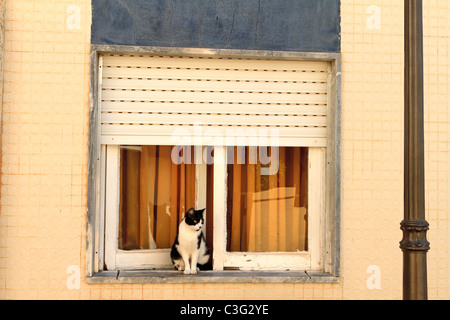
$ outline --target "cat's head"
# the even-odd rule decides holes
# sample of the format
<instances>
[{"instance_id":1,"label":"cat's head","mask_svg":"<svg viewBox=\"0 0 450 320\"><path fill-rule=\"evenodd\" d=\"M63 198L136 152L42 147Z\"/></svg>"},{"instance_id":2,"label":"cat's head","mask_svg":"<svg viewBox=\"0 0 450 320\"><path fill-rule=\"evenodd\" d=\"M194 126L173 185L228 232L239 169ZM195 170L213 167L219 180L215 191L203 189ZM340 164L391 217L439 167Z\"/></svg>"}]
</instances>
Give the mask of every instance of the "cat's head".
<instances>
[{"instance_id":1,"label":"cat's head","mask_svg":"<svg viewBox=\"0 0 450 320\"><path fill-rule=\"evenodd\" d=\"M193 229L197 231L199 231L202 227L204 223L204 213L205 209L199 210L195 210L193 207L186 212L185 217L185 223Z\"/></svg>"}]
</instances>

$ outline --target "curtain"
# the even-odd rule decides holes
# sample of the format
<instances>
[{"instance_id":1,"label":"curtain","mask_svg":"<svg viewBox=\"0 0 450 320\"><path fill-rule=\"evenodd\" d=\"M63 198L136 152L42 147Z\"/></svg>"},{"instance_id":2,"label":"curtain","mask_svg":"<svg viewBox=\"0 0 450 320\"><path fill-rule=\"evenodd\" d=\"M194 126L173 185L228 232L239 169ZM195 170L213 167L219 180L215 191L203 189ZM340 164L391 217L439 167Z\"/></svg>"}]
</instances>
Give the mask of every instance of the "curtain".
<instances>
[{"instance_id":1,"label":"curtain","mask_svg":"<svg viewBox=\"0 0 450 320\"><path fill-rule=\"evenodd\" d=\"M191 150L191 160L187 161L189 155L183 155L184 161L178 165L172 161L171 157L173 146L144 146L142 147L122 147L120 159L120 193L119 216L119 249L125 250L170 248L174 241L179 223L187 210L195 205L195 166L193 159L193 151Z\"/></svg>"},{"instance_id":2,"label":"curtain","mask_svg":"<svg viewBox=\"0 0 450 320\"><path fill-rule=\"evenodd\" d=\"M271 175L261 175L262 161L251 161L253 156L259 153L259 148L248 148L234 148L234 163L228 165L227 229L227 250L234 252L291 252L307 250L307 178L307 148L279 148L278 171ZM237 161L245 152L245 161Z\"/></svg>"},{"instance_id":3,"label":"curtain","mask_svg":"<svg viewBox=\"0 0 450 320\"><path fill-rule=\"evenodd\" d=\"M306 251L308 247L307 240L307 203L308 167L307 148L279 148L279 159L277 172L269 176L261 175L262 161L253 161L253 154L259 154L259 148L234 148L234 163L228 165L227 228L227 250L234 252L285 252ZM144 146L142 147L122 147L120 161L119 245L119 249L125 250L170 248L175 238L178 226L187 209L195 206L195 167L192 149L190 165L186 157L183 163L178 165L171 161L172 146ZM213 166L207 166L207 237L208 243L212 244L213 202ZM244 161L237 161L241 155L245 155Z\"/></svg>"}]
</instances>

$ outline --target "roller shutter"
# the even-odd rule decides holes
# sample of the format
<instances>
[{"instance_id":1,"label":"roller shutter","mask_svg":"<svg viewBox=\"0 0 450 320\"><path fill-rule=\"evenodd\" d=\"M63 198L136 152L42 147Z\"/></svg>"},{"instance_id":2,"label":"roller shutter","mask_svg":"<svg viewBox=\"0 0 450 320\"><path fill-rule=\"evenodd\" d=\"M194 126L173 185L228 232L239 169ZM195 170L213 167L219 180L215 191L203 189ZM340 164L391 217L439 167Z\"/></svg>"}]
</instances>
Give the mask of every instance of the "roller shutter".
<instances>
[{"instance_id":1,"label":"roller shutter","mask_svg":"<svg viewBox=\"0 0 450 320\"><path fill-rule=\"evenodd\" d=\"M264 132L277 133L280 145L303 146L326 146L327 124L327 113L328 63L320 61L265 60L237 58L125 55L104 55L100 57L101 127L101 144L161 144L173 145L180 136L188 136L192 137L213 135L232 136L238 141L243 141L253 134Z\"/></svg>"}]
</instances>

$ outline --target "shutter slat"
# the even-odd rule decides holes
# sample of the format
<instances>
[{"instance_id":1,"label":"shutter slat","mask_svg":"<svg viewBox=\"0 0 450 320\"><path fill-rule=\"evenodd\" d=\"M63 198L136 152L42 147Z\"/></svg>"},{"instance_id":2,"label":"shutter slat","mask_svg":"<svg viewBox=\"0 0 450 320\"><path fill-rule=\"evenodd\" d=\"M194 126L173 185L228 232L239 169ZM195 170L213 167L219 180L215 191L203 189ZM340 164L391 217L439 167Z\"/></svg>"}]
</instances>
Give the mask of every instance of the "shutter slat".
<instances>
[{"instance_id":1,"label":"shutter slat","mask_svg":"<svg viewBox=\"0 0 450 320\"><path fill-rule=\"evenodd\" d=\"M235 114L256 114L263 115L267 114L294 115L310 115L325 116L327 111L327 107L322 105L262 105L238 104L216 105L193 103L144 103L140 102L102 102L102 112L125 112L151 112L156 113L160 112L169 113L220 113L224 114L228 113Z\"/></svg>"},{"instance_id":2,"label":"shutter slat","mask_svg":"<svg viewBox=\"0 0 450 320\"><path fill-rule=\"evenodd\" d=\"M179 78L186 79L201 80L242 81L279 81L327 81L327 73L315 72L256 72L246 71L222 70L218 71L200 70L154 69L148 69L147 67L137 68L129 68L125 67L119 68L103 68L104 77L136 78L175 79Z\"/></svg>"},{"instance_id":3,"label":"shutter slat","mask_svg":"<svg viewBox=\"0 0 450 320\"><path fill-rule=\"evenodd\" d=\"M320 72L327 72L327 62L306 61L292 60L279 60L227 58L222 58L182 57L156 56L120 55L106 55L104 58L104 67L114 66L129 67L145 67L181 69L191 68L192 69L222 69L259 70L269 72L275 70L283 72L285 70L309 71Z\"/></svg>"},{"instance_id":4,"label":"shutter slat","mask_svg":"<svg viewBox=\"0 0 450 320\"><path fill-rule=\"evenodd\" d=\"M126 126L115 124L113 125L102 125L104 134L113 136L119 132L124 135L128 135L145 136L149 135L160 136L169 136L177 133L173 127L160 125L149 126L141 125ZM288 136L297 137L323 137L326 133L326 128L322 127L308 127L304 128L299 132L298 128L292 127L284 128L269 128L269 130L275 130L279 132L282 137ZM257 134L259 132L256 127L228 127L210 126L212 127L205 126L201 127L187 126L179 127L182 131L191 132L194 137L196 132L206 133L211 127L224 133L228 132L233 133L243 132L249 135L249 133L254 132ZM154 131L150 130L149 127L155 127Z\"/></svg>"},{"instance_id":5,"label":"shutter slat","mask_svg":"<svg viewBox=\"0 0 450 320\"><path fill-rule=\"evenodd\" d=\"M140 91L104 90L102 99L106 101L115 101L119 100L128 101L162 101L169 102L173 101L180 102L188 102L221 103L259 103L263 104L268 103L287 103L294 104L301 100L311 104L323 104L327 103L327 96L323 94L319 94L303 93L299 92L290 94L280 94L276 93L272 94L264 93L234 93L217 91L212 93L197 91L191 92L169 91Z\"/></svg>"},{"instance_id":6,"label":"shutter slat","mask_svg":"<svg viewBox=\"0 0 450 320\"><path fill-rule=\"evenodd\" d=\"M103 78L103 89L111 89L120 90L124 89L147 90L184 90L188 91L195 90L216 91L219 87L221 91L251 91L255 92L256 87L258 91L267 92L310 92L327 94L327 82L312 82L300 81L292 82L284 81L277 83L271 81L265 82L248 82L242 81L238 82L234 81L201 81L182 79L165 79L161 80L155 79L147 80L147 78L133 79Z\"/></svg>"},{"instance_id":7,"label":"shutter slat","mask_svg":"<svg viewBox=\"0 0 450 320\"><path fill-rule=\"evenodd\" d=\"M227 126L242 125L246 126L250 123L259 123L259 126L298 126L302 127L309 126L313 126L326 127L326 117L320 116L285 116L267 115L263 116L253 115L244 116L240 115L218 115L196 114L164 114L154 113L150 114L140 113L104 113L102 116L102 123L137 125L149 124L158 125L162 124L167 125L184 125L189 124L216 125L223 125Z\"/></svg>"}]
</instances>

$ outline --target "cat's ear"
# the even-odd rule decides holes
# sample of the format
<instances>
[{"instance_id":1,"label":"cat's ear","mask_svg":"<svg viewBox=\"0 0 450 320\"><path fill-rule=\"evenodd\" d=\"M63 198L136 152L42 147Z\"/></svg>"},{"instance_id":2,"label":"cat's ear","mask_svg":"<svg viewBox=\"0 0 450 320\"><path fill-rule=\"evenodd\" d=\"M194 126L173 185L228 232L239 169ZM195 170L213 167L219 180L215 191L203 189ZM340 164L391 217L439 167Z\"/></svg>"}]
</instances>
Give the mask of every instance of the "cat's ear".
<instances>
[{"instance_id":1,"label":"cat's ear","mask_svg":"<svg viewBox=\"0 0 450 320\"><path fill-rule=\"evenodd\" d=\"M186 215L191 216L193 216L195 212L195 209L194 208L190 208L186 213Z\"/></svg>"},{"instance_id":2,"label":"cat's ear","mask_svg":"<svg viewBox=\"0 0 450 320\"><path fill-rule=\"evenodd\" d=\"M204 215L206 208L198 211L202 212L201 213L204 218Z\"/></svg>"}]
</instances>

